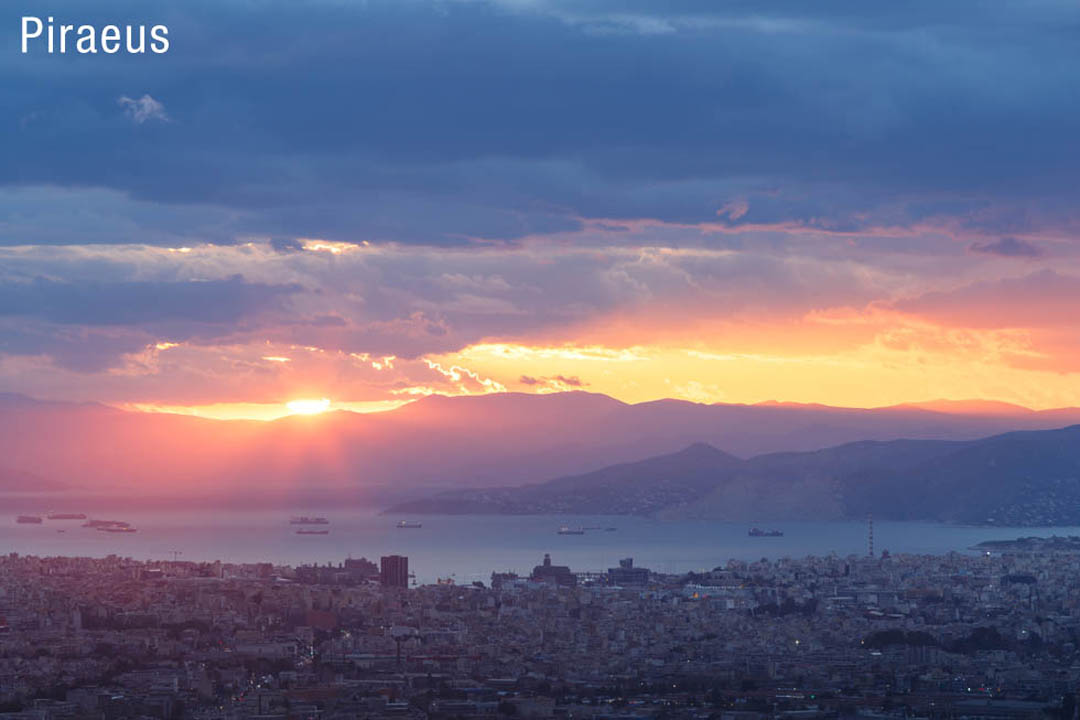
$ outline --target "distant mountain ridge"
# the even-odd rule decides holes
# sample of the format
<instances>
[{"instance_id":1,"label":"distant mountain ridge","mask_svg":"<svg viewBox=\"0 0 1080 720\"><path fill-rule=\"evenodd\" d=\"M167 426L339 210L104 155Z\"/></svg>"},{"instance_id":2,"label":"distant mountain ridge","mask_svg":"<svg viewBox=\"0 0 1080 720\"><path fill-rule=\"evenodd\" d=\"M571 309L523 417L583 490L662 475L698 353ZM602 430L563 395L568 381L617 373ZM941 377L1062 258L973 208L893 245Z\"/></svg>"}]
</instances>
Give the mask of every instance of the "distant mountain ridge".
<instances>
[{"instance_id":1,"label":"distant mountain ridge","mask_svg":"<svg viewBox=\"0 0 1080 720\"><path fill-rule=\"evenodd\" d=\"M31 473L0 466L0 492L13 492L20 493L64 490L65 486L61 483L50 481Z\"/></svg>"},{"instance_id":2,"label":"distant mountain ridge","mask_svg":"<svg viewBox=\"0 0 1080 720\"><path fill-rule=\"evenodd\" d=\"M713 490L715 477L739 468L745 462L704 443L696 443L679 452L632 463L619 464L579 476L571 476L525 486L448 491L429 499L407 503L393 511L433 514L576 514L598 512L605 514L651 514L690 497L700 496Z\"/></svg>"},{"instance_id":3,"label":"distant mountain ridge","mask_svg":"<svg viewBox=\"0 0 1080 720\"><path fill-rule=\"evenodd\" d=\"M268 502L268 498L313 497L351 503L386 505L429 496L440 489L523 485L572 476L679 451L695 443L706 443L735 457L745 458L783 451L812 451L860 440L970 440L1013 430L1054 428L1080 421L1080 409L969 414L900 406L868 410L792 404L709 405L673 400L628 404L597 393L575 392L544 395L509 393L467 397L431 396L391 411L367 415L345 412L287 417L273 422L212 420L190 416L131 412L92 403L43 402L16 395L0 395L0 461L4 466L82 491L140 497L203 498L208 505L227 497L242 502Z\"/></svg>"},{"instance_id":4,"label":"distant mountain ridge","mask_svg":"<svg viewBox=\"0 0 1080 720\"><path fill-rule=\"evenodd\" d=\"M902 440L885 442L862 441L811 452L766 454L745 461L699 443L676 453L523 487L455 490L390 508L389 513L610 514L649 515L669 520L704 519L732 521L854 519L871 513L885 520L922 520L1005 525L1080 525L1080 424L1057 430L1013 432L973 441Z\"/></svg>"}]
</instances>

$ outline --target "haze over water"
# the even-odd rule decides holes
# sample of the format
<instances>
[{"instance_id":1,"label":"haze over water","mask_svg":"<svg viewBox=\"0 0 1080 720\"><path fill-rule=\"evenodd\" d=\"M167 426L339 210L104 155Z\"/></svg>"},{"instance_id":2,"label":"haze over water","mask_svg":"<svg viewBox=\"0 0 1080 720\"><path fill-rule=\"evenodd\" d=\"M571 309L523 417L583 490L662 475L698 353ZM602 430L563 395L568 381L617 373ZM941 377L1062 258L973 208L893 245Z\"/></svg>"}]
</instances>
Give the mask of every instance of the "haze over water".
<instances>
[{"instance_id":1,"label":"haze over water","mask_svg":"<svg viewBox=\"0 0 1080 720\"><path fill-rule=\"evenodd\" d=\"M288 511L193 512L189 511L135 511L94 517L129 521L139 528L136 534L112 534L81 527L82 521L45 521L40 525L17 525L14 516L0 518L0 547L5 552L42 555L101 556L116 554L142 560L153 559L185 561L266 562L281 564L339 563L348 557L375 559L391 552L407 555L418 582L427 583L451 576L458 583L489 580L492 571L512 570L525 575L549 552L557 564L566 564L576 571L599 571L616 565L620 558L633 557L637 565L668 573L710 569L733 559L750 560L836 553L863 555L867 552L866 524L861 522L793 522L774 525L786 533L780 538L748 538L748 524L704 522L669 523L628 516L432 516L401 518L362 510L345 512L304 509L303 514L327 516L330 535L297 535ZM899 553L969 552L977 542L1023 536L1080 535L1080 527L1032 528L973 527L926 523L875 522L875 549ZM559 527L617 527L613 532L590 530L584 535L557 535ZM422 529L400 529L394 526L401 519L421 521Z\"/></svg>"}]
</instances>

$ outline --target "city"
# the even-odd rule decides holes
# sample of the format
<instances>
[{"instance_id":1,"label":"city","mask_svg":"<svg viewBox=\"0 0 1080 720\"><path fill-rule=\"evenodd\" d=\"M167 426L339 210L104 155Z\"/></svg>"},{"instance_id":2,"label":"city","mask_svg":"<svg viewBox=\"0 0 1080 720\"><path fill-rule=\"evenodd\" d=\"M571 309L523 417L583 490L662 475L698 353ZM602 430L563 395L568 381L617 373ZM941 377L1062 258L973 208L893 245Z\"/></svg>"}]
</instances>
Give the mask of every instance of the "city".
<instances>
[{"instance_id":1,"label":"city","mask_svg":"<svg viewBox=\"0 0 1080 720\"><path fill-rule=\"evenodd\" d=\"M1080 672L1080 555L1074 542L938 556L880 555L729 562L703 574L663 575L639 567L626 557L605 573L577 573L545 555L530 574L493 573L490 583L409 586L408 557L394 556L311 566L136 561L115 556L99 559L7 555L0 560L0 718L20 719L152 717L217 719L378 717L463 718L487 716L609 718L909 717L1075 717Z\"/></svg>"}]
</instances>

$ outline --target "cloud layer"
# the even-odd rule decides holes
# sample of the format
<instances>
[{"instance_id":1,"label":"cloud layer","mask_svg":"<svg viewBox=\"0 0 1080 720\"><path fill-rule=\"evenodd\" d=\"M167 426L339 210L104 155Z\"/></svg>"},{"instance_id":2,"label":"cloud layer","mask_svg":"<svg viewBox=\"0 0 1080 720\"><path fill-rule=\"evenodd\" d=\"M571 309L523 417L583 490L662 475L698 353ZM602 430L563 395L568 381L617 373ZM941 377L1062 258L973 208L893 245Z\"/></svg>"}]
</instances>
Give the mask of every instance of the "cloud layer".
<instances>
[{"instance_id":1,"label":"cloud layer","mask_svg":"<svg viewBox=\"0 0 1080 720\"><path fill-rule=\"evenodd\" d=\"M683 2L666 4L427 1L351 3L273 0L254 10L247 2L205 0L152 8L132 0L106 0L91 7L72 1L58 3L54 14L88 21L169 22L175 42L167 56L70 59L20 54L0 72L6 90L0 109L6 119L0 185L109 189L123 199L109 212L118 241L135 241L164 214L187 208L190 240L228 242L244 234L440 244L506 240L577 228L582 218L651 218L671 222L761 226L788 223L836 232L932 222L994 237L1053 231L1074 226L1076 148L1072 119L1080 108L1070 88L1077 68L1075 45L1064 29L1080 21L1080 8L1061 2L1013 9L984 2L910 3L896 11L841 2L806 5ZM78 227L58 225L51 242L71 242ZM22 243L17 226L0 237L6 243Z\"/></svg>"}]
</instances>

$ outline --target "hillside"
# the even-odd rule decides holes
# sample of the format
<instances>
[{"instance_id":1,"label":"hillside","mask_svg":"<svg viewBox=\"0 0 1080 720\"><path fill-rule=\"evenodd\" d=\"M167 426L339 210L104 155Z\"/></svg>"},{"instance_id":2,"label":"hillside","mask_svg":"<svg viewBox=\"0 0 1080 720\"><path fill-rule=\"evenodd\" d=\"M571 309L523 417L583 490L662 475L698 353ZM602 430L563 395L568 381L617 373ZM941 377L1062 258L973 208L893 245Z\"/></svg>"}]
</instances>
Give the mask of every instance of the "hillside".
<instances>
[{"instance_id":1,"label":"hillside","mask_svg":"<svg viewBox=\"0 0 1080 720\"><path fill-rule=\"evenodd\" d=\"M587 474L603 468L670 454L695 443L704 443L742 459L780 451L805 452L865 440L969 440L1012 430L1060 427L1066 417L1080 423L1080 410L1070 409L1040 413L1021 408L1011 415L1007 406L985 414L898 407L869 410L793 404L709 405L667 400L630 405L603 395L578 392L547 395L503 394L474 397L429 397L385 413L330 412L313 416L293 416L272 422L211 420L190 416L129 412L101 405L38 401L20 396L0 396L0 457L11 472L29 473L77 491L118 494L133 501L153 497L211 504L231 498L237 502L290 502L289 498L313 497L334 502L386 504L429 496L439 490L468 487L510 487ZM829 473L834 471L826 453L817 459ZM853 462L858 455L845 455L843 462Z\"/></svg>"},{"instance_id":2,"label":"hillside","mask_svg":"<svg viewBox=\"0 0 1080 720\"><path fill-rule=\"evenodd\" d=\"M451 491L391 508L391 513L502 513L631 514L650 515L669 520L704 519L735 521L853 519L871 513L884 520L923 520L1006 525L1080 525L1080 429L1079 425L1058 430L1014 432L974 441L925 441L857 442L813 452L768 454L743 461L704 445L694 445L681 452L525 487Z\"/></svg>"},{"instance_id":3,"label":"hillside","mask_svg":"<svg viewBox=\"0 0 1080 720\"><path fill-rule=\"evenodd\" d=\"M447 491L432 498L406 503L395 511L434 514L569 514L594 512L593 508L602 508L605 514L651 514L688 498L701 497L713 489L716 478L731 472L744 463L739 459L701 442L679 452L632 463L620 464L593 472L525 486Z\"/></svg>"}]
</instances>

